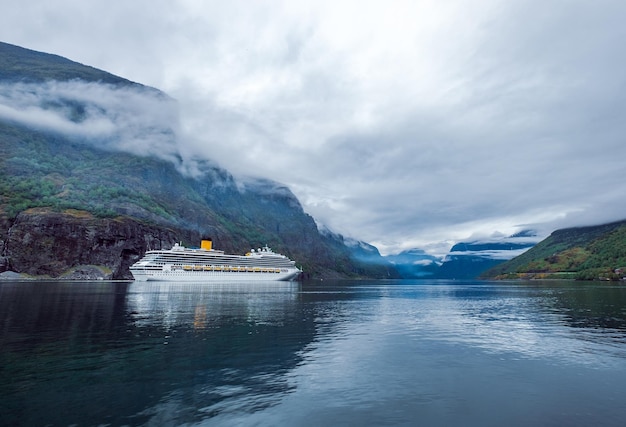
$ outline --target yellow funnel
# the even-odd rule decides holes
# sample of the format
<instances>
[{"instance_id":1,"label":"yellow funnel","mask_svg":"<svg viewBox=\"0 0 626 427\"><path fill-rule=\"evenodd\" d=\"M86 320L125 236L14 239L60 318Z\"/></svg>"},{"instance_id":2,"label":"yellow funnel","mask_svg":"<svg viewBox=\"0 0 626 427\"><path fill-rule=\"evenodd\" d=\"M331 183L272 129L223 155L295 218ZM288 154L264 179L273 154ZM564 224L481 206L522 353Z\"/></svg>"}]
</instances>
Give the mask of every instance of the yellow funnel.
<instances>
[{"instance_id":1,"label":"yellow funnel","mask_svg":"<svg viewBox=\"0 0 626 427\"><path fill-rule=\"evenodd\" d=\"M202 240L201 243L201 249L208 250L212 250L212 240L210 239L206 240Z\"/></svg>"}]
</instances>

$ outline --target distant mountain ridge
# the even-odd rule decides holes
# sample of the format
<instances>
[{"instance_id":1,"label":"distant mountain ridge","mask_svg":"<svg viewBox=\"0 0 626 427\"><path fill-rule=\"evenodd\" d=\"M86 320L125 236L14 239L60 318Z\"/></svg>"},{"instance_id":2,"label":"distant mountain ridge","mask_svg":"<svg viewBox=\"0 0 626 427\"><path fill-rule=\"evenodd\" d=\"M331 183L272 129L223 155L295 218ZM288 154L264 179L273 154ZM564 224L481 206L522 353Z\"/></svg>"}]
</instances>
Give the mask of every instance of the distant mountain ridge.
<instances>
[{"instance_id":1,"label":"distant mountain ridge","mask_svg":"<svg viewBox=\"0 0 626 427\"><path fill-rule=\"evenodd\" d=\"M413 278L426 277L441 279L563 279L590 280L624 280L626 276L626 220L606 224L557 230L540 242L533 231L526 230L511 236L457 243L442 260L423 261L426 254L422 250L417 249L385 257L394 264L403 278Z\"/></svg>"},{"instance_id":2,"label":"distant mountain ridge","mask_svg":"<svg viewBox=\"0 0 626 427\"><path fill-rule=\"evenodd\" d=\"M477 277L486 270L502 263L521 254L536 244L538 239L533 232L527 230L510 236L467 242L460 242L454 245L444 259L440 268L437 272L437 278L448 279L473 279Z\"/></svg>"},{"instance_id":3,"label":"distant mountain ridge","mask_svg":"<svg viewBox=\"0 0 626 427\"><path fill-rule=\"evenodd\" d=\"M267 179L239 180L209 160L187 159L178 151L175 127L168 121L175 112L169 98L162 92L60 57L0 43L0 126L0 270L28 274L35 277L130 278L128 267L148 249L167 248L178 241L193 247L203 237L212 236L216 248L235 253L242 253L265 244L295 260L308 277L398 277L394 268L380 257L377 263L362 262L340 237L320 234L312 217L304 212L298 200L286 186Z\"/></svg>"},{"instance_id":4,"label":"distant mountain ridge","mask_svg":"<svg viewBox=\"0 0 626 427\"><path fill-rule=\"evenodd\" d=\"M385 256L386 259L394 265L403 278L432 278L436 277L442 263L440 258L428 254L423 250L417 248L404 251L397 254L389 255Z\"/></svg>"},{"instance_id":5,"label":"distant mountain ridge","mask_svg":"<svg viewBox=\"0 0 626 427\"><path fill-rule=\"evenodd\" d=\"M456 243L444 257L438 257L431 255L420 249L416 248L393 255L388 255L384 257L394 265L403 278L465 279L474 279L486 270L516 256L532 247L539 239L532 231L526 230L510 236L495 236L488 239Z\"/></svg>"},{"instance_id":6,"label":"distant mountain ridge","mask_svg":"<svg viewBox=\"0 0 626 427\"><path fill-rule=\"evenodd\" d=\"M626 277L626 220L606 224L584 227L578 227L558 230L526 252L517 257L496 266L484 272L480 277L487 278L512 279L519 278L531 279L562 278L585 280L618 280Z\"/></svg>"}]
</instances>

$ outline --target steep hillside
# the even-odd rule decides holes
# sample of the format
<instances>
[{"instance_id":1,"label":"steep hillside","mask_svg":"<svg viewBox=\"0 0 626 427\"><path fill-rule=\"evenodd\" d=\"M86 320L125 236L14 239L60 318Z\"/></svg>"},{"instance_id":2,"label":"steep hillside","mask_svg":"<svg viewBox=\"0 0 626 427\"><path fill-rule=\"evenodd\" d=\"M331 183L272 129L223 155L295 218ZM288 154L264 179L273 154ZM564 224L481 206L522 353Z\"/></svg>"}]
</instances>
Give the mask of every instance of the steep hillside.
<instances>
[{"instance_id":1,"label":"steep hillside","mask_svg":"<svg viewBox=\"0 0 626 427\"><path fill-rule=\"evenodd\" d=\"M297 261L308 277L387 277L394 272L388 265L372 267L356 259L341 239L319 233L313 219L304 212L299 202L287 187L266 179L237 180L226 171L206 160L186 159L178 152L174 105L166 95L101 71L58 57L0 43L0 141L0 270L55 277L76 272L75 277L81 277L99 267L98 277L129 278L128 266L148 249L167 248L176 241L195 247L203 235L212 237L216 248L230 252L241 253L265 244Z\"/></svg>"},{"instance_id":2,"label":"steep hillside","mask_svg":"<svg viewBox=\"0 0 626 427\"><path fill-rule=\"evenodd\" d=\"M356 240L351 238L346 238L340 234L335 233L323 226L319 233L332 244L330 245L343 250L347 248L351 259L355 265L357 274L362 276L371 277L393 279L399 279L403 277L399 272L396 266L389 262L386 258L382 256L376 247L365 242Z\"/></svg>"},{"instance_id":3,"label":"steep hillside","mask_svg":"<svg viewBox=\"0 0 626 427\"><path fill-rule=\"evenodd\" d=\"M481 274L485 278L573 278L583 280L590 280L601 279L616 280L626 276L626 220L613 223L595 226L564 229L555 231L547 238L523 254L505 263L499 265Z\"/></svg>"}]
</instances>

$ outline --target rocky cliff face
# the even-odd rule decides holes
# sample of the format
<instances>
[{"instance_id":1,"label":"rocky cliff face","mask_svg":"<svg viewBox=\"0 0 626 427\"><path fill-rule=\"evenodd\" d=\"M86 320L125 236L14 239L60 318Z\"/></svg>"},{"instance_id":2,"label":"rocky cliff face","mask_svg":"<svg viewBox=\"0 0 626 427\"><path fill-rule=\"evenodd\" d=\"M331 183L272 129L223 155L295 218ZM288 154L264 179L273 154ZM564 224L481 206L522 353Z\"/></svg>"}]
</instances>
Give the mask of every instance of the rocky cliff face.
<instances>
[{"instance_id":1,"label":"rocky cliff face","mask_svg":"<svg viewBox=\"0 0 626 427\"><path fill-rule=\"evenodd\" d=\"M26 210L18 215L13 223L9 223L6 219L3 223L10 226L5 229L3 238L0 242L2 253L1 271L9 270L37 277L96 279L132 279L128 267L141 257L147 249L170 248L176 241L177 234L172 230L145 225L129 218L99 219L84 211L69 210L64 212L54 212L40 208Z\"/></svg>"}]
</instances>

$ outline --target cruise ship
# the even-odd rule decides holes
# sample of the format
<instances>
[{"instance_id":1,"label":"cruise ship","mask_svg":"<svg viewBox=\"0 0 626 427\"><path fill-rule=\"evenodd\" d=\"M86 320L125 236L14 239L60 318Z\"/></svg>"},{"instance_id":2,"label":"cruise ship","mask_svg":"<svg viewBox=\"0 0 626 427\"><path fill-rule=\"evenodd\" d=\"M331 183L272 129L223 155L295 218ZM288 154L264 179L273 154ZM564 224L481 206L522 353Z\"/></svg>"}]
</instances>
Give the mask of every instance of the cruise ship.
<instances>
[{"instance_id":1,"label":"cruise ship","mask_svg":"<svg viewBox=\"0 0 626 427\"><path fill-rule=\"evenodd\" d=\"M189 281L200 282L209 281L213 282L236 281L289 281L295 279L302 271L288 257L274 252L266 246L257 250L253 249L245 255L229 255L220 250L212 249L212 240L202 240L200 249L187 248L177 243L170 250L155 250L147 251L144 257L129 268L136 281Z\"/></svg>"}]
</instances>

